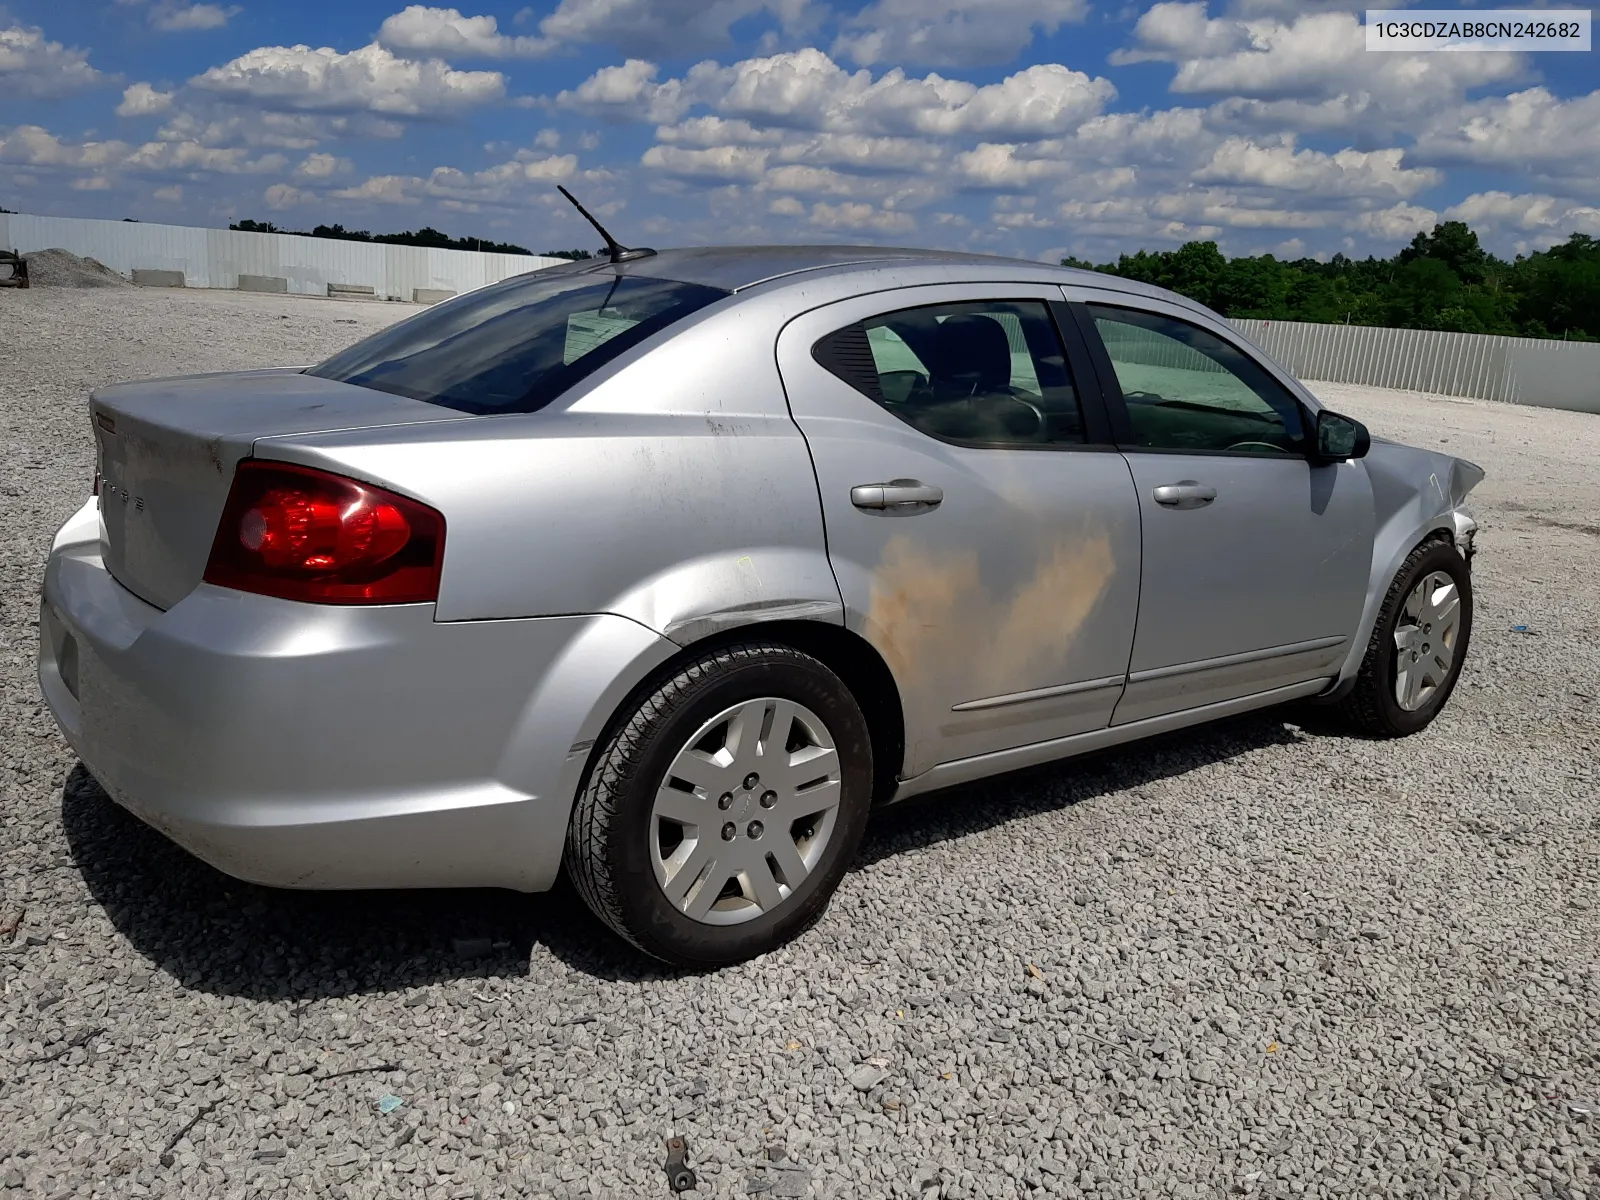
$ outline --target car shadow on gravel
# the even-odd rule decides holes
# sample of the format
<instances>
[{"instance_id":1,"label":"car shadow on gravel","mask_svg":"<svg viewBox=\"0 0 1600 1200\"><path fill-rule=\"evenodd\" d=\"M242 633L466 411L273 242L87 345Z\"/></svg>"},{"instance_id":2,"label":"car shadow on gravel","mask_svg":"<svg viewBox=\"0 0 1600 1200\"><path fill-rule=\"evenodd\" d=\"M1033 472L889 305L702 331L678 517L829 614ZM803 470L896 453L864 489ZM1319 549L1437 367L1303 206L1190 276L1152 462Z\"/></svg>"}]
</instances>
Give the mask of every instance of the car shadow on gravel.
<instances>
[{"instance_id":1,"label":"car shadow on gravel","mask_svg":"<svg viewBox=\"0 0 1600 1200\"><path fill-rule=\"evenodd\" d=\"M1317 710L1287 707L1252 713L990 778L976 783L923 794L876 814L857 860L859 866L911 850L962 837L1040 813L1059 810L1106 795L1127 791L1268 746L1293 744L1302 738L1296 727L1317 722L1317 732L1335 733L1335 726L1325 725Z\"/></svg>"},{"instance_id":2,"label":"car shadow on gravel","mask_svg":"<svg viewBox=\"0 0 1600 1200\"><path fill-rule=\"evenodd\" d=\"M154 965L196 991L258 999L313 999L393 991L451 980L527 976L534 943L540 943L573 968L601 978L638 980L672 975L621 944L599 925L565 881L549 894L527 895L496 889L319 892L276 889L238 881L212 868L116 805L80 763L71 770L62 791L62 817L70 852L89 889L117 930Z\"/></svg>"},{"instance_id":3,"label":"car shadow on gravel","mask_svg":"<svg viewBox=\"0 0 1600 1200\"><path fill-rule=\"evenodd\" d=\"M215 994L260 999L313 999L392 991L455 979L527 976L533 946L540 943L569 968L606 981L632 981L673 977L677 972L644 959L604 930L565 881L549 894L531 896L493 889L298 893L236 881L197 859L117 806L79 763L63 784L62 817L72 856L96 902L136 950L187 987ZM1287 712L1250 715L1070 761L1042 766L920 798L874 816L859 861L869 863L1041 813L1127 790L1264 747L1298 740Z\"/></svg>"}]
</instances>

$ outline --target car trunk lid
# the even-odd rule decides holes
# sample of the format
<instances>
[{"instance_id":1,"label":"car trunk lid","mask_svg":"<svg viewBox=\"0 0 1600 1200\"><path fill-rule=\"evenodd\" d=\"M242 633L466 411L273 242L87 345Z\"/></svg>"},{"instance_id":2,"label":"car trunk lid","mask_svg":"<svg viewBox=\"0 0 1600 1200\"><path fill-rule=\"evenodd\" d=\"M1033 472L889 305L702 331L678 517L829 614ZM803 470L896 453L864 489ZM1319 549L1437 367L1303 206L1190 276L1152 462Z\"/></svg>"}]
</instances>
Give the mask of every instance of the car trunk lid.
<instances>
[{"instance_id":1,"label":"car trunk lid","mask_svg":"<svg viewBox=\"0 0 1600 1200\"><path fill-rule=\"evenodd\" d=\"M310 376L295 369L276 369L141 381L102 388L91 394L90 407L101 484L102 552L107 569L125 588L163 610L177 603L200 583L238 460L249 456L257 439L277 435L463 419L462 414L395 395Z\"/></svg>"}]
</instances>

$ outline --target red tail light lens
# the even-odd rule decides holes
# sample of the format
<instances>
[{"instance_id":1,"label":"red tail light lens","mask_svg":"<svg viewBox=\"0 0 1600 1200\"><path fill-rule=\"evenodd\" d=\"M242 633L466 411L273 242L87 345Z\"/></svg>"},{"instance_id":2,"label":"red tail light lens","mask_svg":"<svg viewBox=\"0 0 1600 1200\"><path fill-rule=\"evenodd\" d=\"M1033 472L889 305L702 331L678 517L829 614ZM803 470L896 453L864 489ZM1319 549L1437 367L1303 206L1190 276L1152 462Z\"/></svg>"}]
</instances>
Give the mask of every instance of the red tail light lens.
<instances>
[{"instance_id":1,"label":"red tail light lens","mask_svg":"<svg viewBox=\"0 0 1600 1200\"><path fill-rule=\"evenodd\" d=\"M204 575L207 583L286 599L337 604L411 603L437 600L445 532L442 514L418 502L363 482L319 470L287 464L247 460L239 463Z\"/></svg>"}]
</instances>

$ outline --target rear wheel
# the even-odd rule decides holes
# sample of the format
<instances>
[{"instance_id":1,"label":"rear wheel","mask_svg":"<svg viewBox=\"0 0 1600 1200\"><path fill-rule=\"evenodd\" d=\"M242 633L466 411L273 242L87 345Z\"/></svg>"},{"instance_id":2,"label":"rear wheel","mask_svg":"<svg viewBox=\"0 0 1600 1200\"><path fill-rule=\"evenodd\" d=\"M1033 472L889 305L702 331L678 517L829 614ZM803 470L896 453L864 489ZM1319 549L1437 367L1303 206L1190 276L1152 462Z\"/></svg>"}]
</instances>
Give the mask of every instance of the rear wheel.
<instances>
[{"instance_id":1,"label":"rear wheel","mask_svg":"<svg viewBox=\"0 0 1600 1200\"><path fill-rule=\"evenodd\" d=\"M652 956L681 965L721 965L766 952L793 937L817 920L859 846L870 802L872 763L868 725L849 690L822 662L784 645L750 642L720 650L686 665L651 690L615 728L594 763L569 825L567 859L574 882L591 909L616 932Z\"/></svg>"},{"instance_id":2,"label":"rear wheel","mask_svg":"<svg viewBox=\"0 0 1600 1200\"><path fill-rule=\"evenodd\" d=\"M1424 542L1403 562L1380 611L1354 690L1341 706L1346 718L1363 731L1379 737L1403 736L1424 729L1443 708L1456 684L1469 645L1473 608L1470 568L1461 555L1446 540Z\"/></svg>"}]
</instances>

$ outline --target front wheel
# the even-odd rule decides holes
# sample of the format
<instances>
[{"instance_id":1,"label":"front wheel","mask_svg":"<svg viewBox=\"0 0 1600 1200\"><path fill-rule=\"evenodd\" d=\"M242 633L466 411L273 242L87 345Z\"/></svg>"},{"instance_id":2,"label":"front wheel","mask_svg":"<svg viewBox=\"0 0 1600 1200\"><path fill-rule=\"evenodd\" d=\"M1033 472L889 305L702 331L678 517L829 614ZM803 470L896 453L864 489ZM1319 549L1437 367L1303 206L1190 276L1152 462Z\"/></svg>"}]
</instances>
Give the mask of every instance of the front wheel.
<instances>
[{"instance_id":1,"label":"front wheel","mask_svg":"<svg viewBox=\"0 0 1600 1200\"><path fill-rule=\"evenodd\" d=\"M1469 645L1473 607L1470 567L1450 543L1436 539L1419 545L1402 564L1381 609L1354 689L1341 706L1346 718L1363 731L1378 737L1404 736L1425 728L1443 708L1455 686Z\"/></svg>"},{"instance_id":2,"label":"front wheel","mask_svg":"<svg viewBox=\"0 0 1600 1200\"><path fill-rule=\"evenodd\" d=\"M748 643L715 651L676 670L644 696L615 728L593 764L569 826L566 863L579 892L600 920L644 952L677 965L712 966L737 962L777 947L817 921L860 844L870 804L873 759L866 721L848 688L820 661L779 643Z\"/></svg>"}]
</instances>

